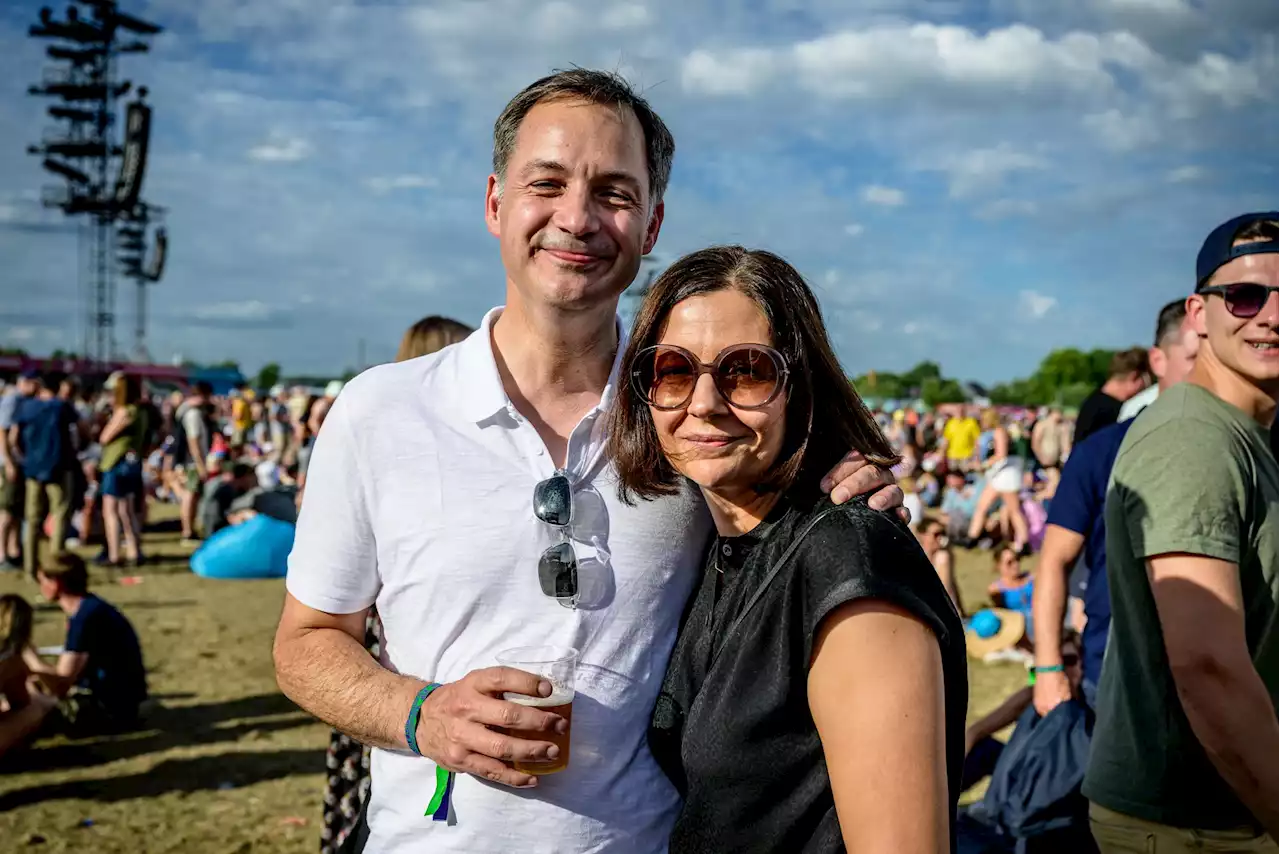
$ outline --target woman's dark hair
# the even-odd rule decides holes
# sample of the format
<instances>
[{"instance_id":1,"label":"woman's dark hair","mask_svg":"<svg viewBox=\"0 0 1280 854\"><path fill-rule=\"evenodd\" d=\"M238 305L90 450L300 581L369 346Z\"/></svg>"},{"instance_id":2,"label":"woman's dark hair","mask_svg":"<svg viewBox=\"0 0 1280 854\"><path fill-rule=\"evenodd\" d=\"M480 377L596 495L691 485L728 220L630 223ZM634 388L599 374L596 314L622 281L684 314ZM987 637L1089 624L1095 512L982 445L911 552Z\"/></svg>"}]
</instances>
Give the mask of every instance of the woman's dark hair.
<instances>
[{"instance_id":1,"label":"woman's dark hair","mask_svg":"<svg viewBox=\"0 0 1280 854\"><path fill-rule=\"evenodd\" d=\"M16 594L7 594L0 597L0 651L7 654L14 653L20 654L30 643L33 624L33 608L23 597Z\"/></svg>"},{"instance_id":2,"label":"woman's dark hair","mask_svg":"<svg viewBox=\"0 0 1280 854\"><path fill-rule=\"evenodd\" d=\"M610 451L619 479L619 496L626 502L676 493L681 479L662 451L647 402L632 386L630 372L640 350L656 344L673 308L688 298L735 288L755 302L766 317L772 336L772 346L784 355L789 366L784 445L761 489L817 494L819 481L850 449L860 451L869 461L888 468L899 460L843 370L829 340L817 301L799 273L781 257L763 250L749 250L739 246L718 246L697 251L676 261L654 281L637 313L610 417Z\"/></svg>"}]
</instances>

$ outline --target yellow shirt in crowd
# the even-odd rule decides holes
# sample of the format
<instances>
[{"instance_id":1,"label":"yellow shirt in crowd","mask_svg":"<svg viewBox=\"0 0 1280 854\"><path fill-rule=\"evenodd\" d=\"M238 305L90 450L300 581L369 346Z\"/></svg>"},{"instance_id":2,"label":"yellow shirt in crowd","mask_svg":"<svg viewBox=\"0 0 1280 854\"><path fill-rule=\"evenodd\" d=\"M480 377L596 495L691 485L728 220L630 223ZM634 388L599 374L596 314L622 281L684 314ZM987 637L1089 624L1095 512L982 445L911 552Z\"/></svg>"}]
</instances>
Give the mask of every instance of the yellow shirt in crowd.
<instances>
[{"instance_id":1,"label":"yellow shirt in crowd","mask_svg":"<svg viewBox=\"0 0 1280 854\"><path fill-rule=\"evenodd\" d=\"M975 418L966 416L961 418L949 418L942 433L947 445L947 456L949 460L957 461L971 459L976 451L976 446L981 434L980 426Z\"/></svg>"}]
</instances>

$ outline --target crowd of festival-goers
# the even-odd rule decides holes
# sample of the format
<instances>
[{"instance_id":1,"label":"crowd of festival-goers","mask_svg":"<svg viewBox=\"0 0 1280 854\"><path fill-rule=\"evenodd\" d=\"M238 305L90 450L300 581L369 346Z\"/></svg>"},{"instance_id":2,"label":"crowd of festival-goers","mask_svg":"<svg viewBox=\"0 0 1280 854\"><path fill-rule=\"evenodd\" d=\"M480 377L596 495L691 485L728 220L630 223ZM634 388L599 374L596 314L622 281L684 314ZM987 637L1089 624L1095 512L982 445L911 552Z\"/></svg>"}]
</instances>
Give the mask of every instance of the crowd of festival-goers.
<instances>
[{"instance_id":1,"label":"crowd of festival-goers","mask_svg":"<svg viewBox=\"0 0 1280 854\"><path fill-rule=\"evenodd\" d=\"M546 353L524 340L559 297L564 269L594 270L603 252L581 211L595 196L555 190L578 179L536 148L585 137L615 143L567 152L634 195L650 182L617 178L671 159L674 142L648 105L611 75L579 69L539 81L511 102L496 128L489 215L500 217L506 157L548 176L508 191L551 218L538 249L558 253L545 271L509 270L508 303L475 329L432 316L409 329L395 364L370 369L346 387L159 391L122 372L91 389L60 375L22 375L0 395L0 546L6 570L25 572L69 618L63 646L32 647L32 606L20 596L0 596L0 754L49 731L112 733L138 725L147 697L143 652L129 620L90 590L83 552L117 581L147 561L142 536L154 501L176 502L195 573L219 578L284 577L288 592L274 652L282 691L332 725L323 849L413 850L422 832L455 847L527 831L558 834L586 851L597 833L673 850L840 850L861 840L911 837L910 850L1053 851L1206 850L1276 851L1276 213L1243 215L1213 230L1199 253L1194 294L1157 308L1151 346L1116 353L1107 380L1075 410L902 402L869 412L839 368L813 295L792 266L766 251L714 246L675 262L648 291L630 337L610 340L621 277L601 300L593 366L602 393L558 424L532 423L518 375L530 365L494 352ZM536 677L478 668L494 632L580 636L632 677L599 666L576 718L580 738L635 737L646 725L649 751L581 751L548 802L527 796L540 780L496 759L555 759L558 748L537 738L564 720L502 699L543 691ZM966 727L966 658L1025 665L1028 684ZM844 452L893 470L910 523L870 498L854 498ZM981 602L959 594L955 549L989 553L991 579ZM632 624L594 602L590 584L611 561ZM645 787L644 796L572 789L617 774ZM616 240L637 253L658 234L652 225ZM957 812L959 794L987 778L986 796ZM608 198L609 217L652 209ZM618 482L591 487L606 454ZM610 716L627 703L647 705L623 726ZM562 516L539 498L563 487ZM681 796L652 782L655 761ZM453 618L483 612L507 628ZM574 518L579 499L607 508ZM889 685L848 698L848 684ZM449 557L448 592L435 566ZM651 822L639 807L662 799ZM528 737L495 737L491 725Z\"/></svg>"}]
</instances>

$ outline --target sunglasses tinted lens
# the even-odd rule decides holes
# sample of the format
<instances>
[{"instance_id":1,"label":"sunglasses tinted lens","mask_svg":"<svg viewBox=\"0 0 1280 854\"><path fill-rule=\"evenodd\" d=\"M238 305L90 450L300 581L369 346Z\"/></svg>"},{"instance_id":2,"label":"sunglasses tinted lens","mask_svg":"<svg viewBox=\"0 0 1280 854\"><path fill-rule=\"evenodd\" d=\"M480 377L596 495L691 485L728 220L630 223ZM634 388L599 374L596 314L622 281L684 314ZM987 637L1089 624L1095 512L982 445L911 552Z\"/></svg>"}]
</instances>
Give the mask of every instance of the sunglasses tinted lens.
<instances>
[{"instance_id":1,"label":"sunglasses tinted lens","mask_svg":"<svg viewBox=\"0 0 1280 854\"><path fill-rule=\"evenodd\" d=\"M697 379L697 372L687 356L677 350L659 349L646 358L641 370L641 392L649 403L659 408L678 408L688 401Z\"/></svg>"},{"instance_id":2,"label":"sunglasses tinted lens","mask_svg":"<svg viewBox=\"0 0 1280 854\"><path fill-rule=\"evenodd\" d=\"M541 590L545 595L558 599L574 599L578 593L577 560L571 545L567 543L561 543L547 549L540 558L538 571Z\"/></svg>"},{"instance_id":3,"label":"sunglasses tinted lens","mask_svg":"<svg viewBox=\"0 0 1280 854\"><path fill-rule=\"evenodd\" d=\"M721 359L716 379L721 392L730 403L742 407L760 406L768 402L774 395L778 387L780 376L779 367L769 352L756 347L744 347L725 354Z\"/></svg>"},{"instance_id":4,"label":"sunglasses tinted lens","mask_svg":"<svg viewBox=\"0 0 1280 854\"><path fill-rule=\"evenodd\" d=\"M572 493L568 479L562 475L556 475L536 484L533 501L535 517L546 523L558 527L567 526L571 521Z\"/></svg>"},{"instance_id":5,"label":"sunglasses tinted lens","mask_svg":"<svg viewBox=\"0 0 1280 854\"><path fill-rule=\"evenodd\" d=\"M1270 290L1263 285L1250 283L1240 283L1226 286L1224 295L1225 302L1229 312L1234 316L1244 318L1250 318L1256 316L1262 309L1270 295Z\"/></svg>"}]
</instances>

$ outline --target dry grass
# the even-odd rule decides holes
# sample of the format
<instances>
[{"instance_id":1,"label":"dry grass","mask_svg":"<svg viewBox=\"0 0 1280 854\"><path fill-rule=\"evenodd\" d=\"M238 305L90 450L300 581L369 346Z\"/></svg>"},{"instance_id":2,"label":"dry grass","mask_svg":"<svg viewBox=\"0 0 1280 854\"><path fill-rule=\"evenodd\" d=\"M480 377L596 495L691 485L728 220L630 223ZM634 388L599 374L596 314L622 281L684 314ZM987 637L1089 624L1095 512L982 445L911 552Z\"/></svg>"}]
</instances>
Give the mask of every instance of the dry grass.
<instances>
[{"instance_id":1,"label":"dry grass","mask_svg":"<svg viewBox=\"0 0 1280 854\"><path fill-rule=\"evenodd\" d=\"M273 676L270 644L284 589L281 581L209 581L190 574L176 532L148 534L146 548L155 559L139 572L141 583L125 586L97 570L92 579L98 593L121 608L137 628L143 645L154 702L143 730L125 737L71 742L63 738L44 740L18 760L0 767L0 849L7 851L209 854L277 854L317 850L327 730L280 695ZM971 666L971 714L984 714L1025 681L1019 666ZM981 603L990 577L990 562L984 555L957 555L961 593L967 603ZM37 616L36 644L61 645L66 625L61 611L43 605ZM0 577L0 593L17 592L36 600L35 585L13 573ZM155 511L158 520L172 520L172 508L161 506Z\"/></svg>"}]
</instances>

